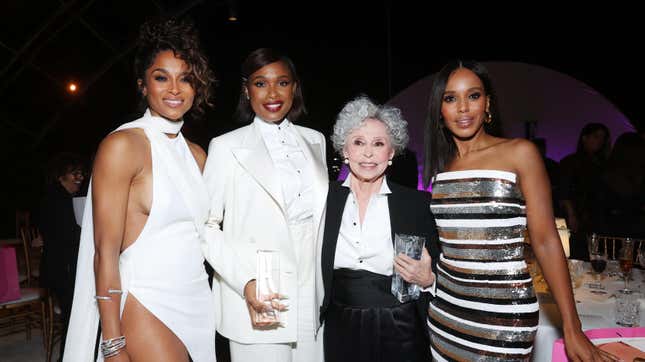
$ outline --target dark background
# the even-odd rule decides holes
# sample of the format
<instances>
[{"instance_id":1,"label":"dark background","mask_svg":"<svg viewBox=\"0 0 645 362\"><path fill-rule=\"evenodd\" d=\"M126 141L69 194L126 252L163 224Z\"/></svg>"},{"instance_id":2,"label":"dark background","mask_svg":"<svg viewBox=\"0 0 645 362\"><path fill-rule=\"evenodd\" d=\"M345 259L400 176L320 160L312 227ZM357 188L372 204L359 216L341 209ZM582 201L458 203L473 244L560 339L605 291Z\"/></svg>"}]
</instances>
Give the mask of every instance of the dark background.
<instances>
[{"instance_id":1,"label":"dark background","mask_svg":"<svg viewBox=\"0 0 645 362\"><path fill-rule=\"evenodd\" d=\"M378 102L384 102L419 79L438 71L445 62L458 56L483 61L511 61L537 64L569 75L585 83L609 99L638 127L645 115L643 108L644 88L641 20L634 9L609 3L566 6L562 3L526 2L493 7L491 2L359 1L292 1L70 0L4 0L0 12L0 160L3 172L0 184L0 237L13 234L15 209L32 209L38 202L43 190L44 165L50 156L59 151L74 151L90 159L101 139L120 124L137 117L133 113L137 100L132 65L132 52L139 25L148 18L164 14L187 16L195 21L219 81L216 91L215 107L203 121L188 120L185 131L188 137L206 147L210 138L240 126L231 120L240 87L239 65L249 51L259 47L274 47L286 52L295 62L301 77L309 116L300 123L329 134L336 115L344 103L363 92ZM64 86L72 80L81 86L77 94L69 94ZM238 16L237 23L227 20L232 12Z\"/></svg>"}]
</instances>

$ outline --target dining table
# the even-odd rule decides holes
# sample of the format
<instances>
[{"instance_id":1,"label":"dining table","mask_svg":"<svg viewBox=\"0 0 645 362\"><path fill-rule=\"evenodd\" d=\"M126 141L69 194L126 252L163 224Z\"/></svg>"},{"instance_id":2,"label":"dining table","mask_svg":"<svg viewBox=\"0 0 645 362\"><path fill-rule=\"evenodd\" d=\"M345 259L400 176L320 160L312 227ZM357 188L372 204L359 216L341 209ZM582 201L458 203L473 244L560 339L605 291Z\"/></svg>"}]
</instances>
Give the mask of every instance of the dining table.
<instances>
[{"instance_id":1,"label":"dining table","mask_svg":"<svg viewBox=\"0 0 645 362\"><path fill-rule=\"evenodd\" d=\"M608 260L606 270L599 274L591 272L591 263L579 260L568 260L577 312L580 319L583 331L604 328L617 328L622 327L615 323L615 293L620 289L625 289L625 282L617 260ZM555 341L562 337L562 320L557 306L546 283L538 270L533 276L534 287L540 305L539 314L539 324L534 343L532 361L541 362L550 362ZM645 270L633 267L627 286L631 290L641 291L645 290ZM645 314L643 309L645 300L640 298L640 321L637 326L645 326Z\"/></svg>"}]
</instances>

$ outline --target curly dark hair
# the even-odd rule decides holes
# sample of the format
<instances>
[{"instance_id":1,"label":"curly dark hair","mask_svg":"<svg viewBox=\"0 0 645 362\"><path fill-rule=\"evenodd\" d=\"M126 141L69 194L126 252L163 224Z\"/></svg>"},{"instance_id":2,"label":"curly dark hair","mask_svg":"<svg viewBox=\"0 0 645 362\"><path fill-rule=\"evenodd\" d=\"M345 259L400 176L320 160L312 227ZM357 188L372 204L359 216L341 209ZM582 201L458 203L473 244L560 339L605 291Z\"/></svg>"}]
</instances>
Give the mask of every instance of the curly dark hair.
<instances>
[{"instance_id":1,"label":"curly dark hair","mask_svg":"<svg viewBox=\"0 0 645 362\"><path fill-rule=\"evenodd\" d=\"M200 117L204 114L206 106L212 107L212 87L216 80L213 72L209 67L208 60L201 47L198 32L191 20L157 19L148 21L141 25L134 62L135 78L145 80L145 72L153 63L158 53L163 51L172 50L175 56L185 61L190 69L190 82L195 92L195 99L191 111ZM141 111L147 107L147 100L143 96L139 106Z\"/></svg>"},{"instance_id":2,"label":"curly dark hair","mask_svg":"<svg viewBox=\"0 0 645 362\"><path fill-rule=\"evenodd\" d=\"M54 184L58 182L58 178L61 177L70 172L77 171L86 172L86 167L85 160L80 156L74 153L68 152L61 152L52 156L49 160L46 166L46 182L49 184Z\"/></svg>"}]
</instances>

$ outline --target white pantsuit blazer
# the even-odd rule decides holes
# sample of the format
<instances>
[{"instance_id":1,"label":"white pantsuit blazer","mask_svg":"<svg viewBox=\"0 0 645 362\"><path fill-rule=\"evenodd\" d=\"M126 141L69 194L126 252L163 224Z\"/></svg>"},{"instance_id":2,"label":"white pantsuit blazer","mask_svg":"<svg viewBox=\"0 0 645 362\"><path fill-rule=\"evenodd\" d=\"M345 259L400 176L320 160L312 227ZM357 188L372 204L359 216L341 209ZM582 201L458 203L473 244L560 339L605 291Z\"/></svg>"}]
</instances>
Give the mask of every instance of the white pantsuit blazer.
<instances>
[{"instance_id":1,"label":"white pantsuit blazer","mask_svg":"<svg viewBox=\"0 0 645 362\"><path fill-rule=\"evenodd\" d=\"M281 185L269 153L259 130L253 123L215 138L210 143L204 175L211 199L209 221L206 228L203 249L207 259L216 272L213 284L218 331L226 337L239 343L288 343L297 341L298 277L294 242L290 236ZM243 293L244 287L248 281L256 277L256 250L280 250L280 293L288 295L289 303L286 326L268 330L254 330L252 326ZM325 151L325 139L321 132L295 125L298 143L310 165L313 207L313 222L316 250L315 269L315 320L317 324L320 303L324 294L320 269L320 255L328 180Z\"/></svg>"}]
</instances>

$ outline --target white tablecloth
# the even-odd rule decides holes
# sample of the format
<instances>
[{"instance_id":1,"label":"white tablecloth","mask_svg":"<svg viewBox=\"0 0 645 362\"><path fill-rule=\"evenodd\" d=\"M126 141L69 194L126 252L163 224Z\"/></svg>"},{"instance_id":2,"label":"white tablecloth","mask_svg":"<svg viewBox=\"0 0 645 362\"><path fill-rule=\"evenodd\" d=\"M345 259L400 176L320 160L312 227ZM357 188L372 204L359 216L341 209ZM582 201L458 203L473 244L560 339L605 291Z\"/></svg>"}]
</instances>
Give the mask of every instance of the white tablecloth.
<instances>
[{"instance_id":1,"label":"white tablecloth","mask_svg":"<svg viewBox=\"0 0 645 362\"><path fill-rule=\"evenodd\" d=\"M581 321L583 330L620 327L614 322L615 310L615 299L612 295L615 291L624 287L624 283L621 277L615 276L609 277L605 275L602 280L602 285L606 288L607 294L603 296L589 293L588 282L594 282L594 276L588 273L590 263L584 263L584 272L580 278L580 286L574 290L574 296L579 317ZM558 309L543 282L536 284L536 289L540 303L540 320L534 346L533 361L540 362L551 362L552 345L558 338L562 338L561 328L562 324ZM629 281L629 288L634 290L645 291L644 276L643 270L633 268L632 275L633 280ZM645 311L642 306L645 301L641 298L640 326L645 326ZM605 273L618 271L617 262L610 262Z\"/></svg>"}]
</instances>

